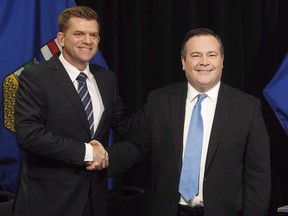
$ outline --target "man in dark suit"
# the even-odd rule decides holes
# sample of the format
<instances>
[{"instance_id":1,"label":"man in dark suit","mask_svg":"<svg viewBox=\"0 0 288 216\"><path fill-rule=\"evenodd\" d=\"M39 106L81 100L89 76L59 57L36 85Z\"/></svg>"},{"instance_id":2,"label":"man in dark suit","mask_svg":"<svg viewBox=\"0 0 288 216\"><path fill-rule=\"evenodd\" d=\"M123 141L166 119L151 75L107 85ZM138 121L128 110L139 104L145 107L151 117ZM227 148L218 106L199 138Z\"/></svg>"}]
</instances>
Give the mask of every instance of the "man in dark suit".
<instances>
[{"instance_id":1,"label":"man in dark suit","mask_svg":"<svg viewBox=\"0 0 288 216\"><path fill-rule=\"evenodd\" d=\"M189 32L185 37L181 53L182 66L187 78L188 82L182 82L153 91L149 95L147 104L138 113L138 125L125 140L108 148L109 158L108 174L113 174L124 171L141 162L148 159L150 164L150 180L145 191L147 201L144 215L159 216L183 216L187 215L224 216L263 216L267 214L270 196L270 165L269 138L262 115L260 101L254 97L240 91L221 82L224 57L224 49L221 40L215 33L208 29L196 29ZM184 153L187 146L186 140L188 136L190 117L199 94L205 96L202 102L201 114L203 123L202 133L199 170L191 173L197 174L196 183L196 193L190 197L179 191L182 186L182 179L185 160ZM191 142L198 137L192 135ZM190 153L196 151L196 147L193 147ZM190 167L197 162L192 160Z\"/></svg>"},{"instance_id":2,"label":"man in dark suit","mask_svg":"<svg viewBox=\"0 0 288 216\"><path fill-rule=\"evenodd\" d=\"M115 76L112 72L96 65L89 64L90 59L94 56L98 49L100 24L96 12L89 7L71 7L61 13L58 20L59 30L57 37L58 42L62 48L62 54L53 57L46 62L37 64L22 72L19 82L19 88L16 100L15 116L17 141L20 147L25 153L23 163L19 188L15 205L14 216L92 216L105 216L107 203L107 180L105 176L105 171L87 171L87 163L93 161L94 170L102 167L97 165L107 156L103 146L97 145L98 141L107 146L111 126L121 135L126 134L129 116L124 108L123 102L118 93ZM79 80L80 75L87 78L83 81ZM80 97L80 92L85 89L84 94ZM104 161L102 166L107 166ZM92 108L87 111L87 107Z\"/></svg>"}]
</instances>

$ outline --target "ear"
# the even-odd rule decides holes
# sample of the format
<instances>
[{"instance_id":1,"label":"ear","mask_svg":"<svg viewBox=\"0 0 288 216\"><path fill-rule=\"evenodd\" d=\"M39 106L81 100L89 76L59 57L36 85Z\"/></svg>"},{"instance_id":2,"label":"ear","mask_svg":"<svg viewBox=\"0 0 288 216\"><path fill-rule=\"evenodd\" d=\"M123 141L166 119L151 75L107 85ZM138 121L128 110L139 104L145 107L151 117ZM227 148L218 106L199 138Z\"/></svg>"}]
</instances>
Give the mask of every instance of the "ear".
<instances>
[{"instance_id":1,"label":"ear","mask_svg":"<svg viewBox=\"0 0 288 216\"><path fill-rule=\"evenodd\" d=\"M185 67L186 60L185 57L181 57L182 66L182 70L185 71L186 68Z\"/></svg>"},{"instance_id":2,"label":"ear","mask_svg":"<svg viewBox=\"0 0 288 216\"><path fill-rule=\"evenodd\" d=\"M64 38L64 33L62 32L58 32L57 35L57 40L58 44L62 47L64 47L64 43L65 45L64 41L65 37Z\"/></svg>"}]
</instances>

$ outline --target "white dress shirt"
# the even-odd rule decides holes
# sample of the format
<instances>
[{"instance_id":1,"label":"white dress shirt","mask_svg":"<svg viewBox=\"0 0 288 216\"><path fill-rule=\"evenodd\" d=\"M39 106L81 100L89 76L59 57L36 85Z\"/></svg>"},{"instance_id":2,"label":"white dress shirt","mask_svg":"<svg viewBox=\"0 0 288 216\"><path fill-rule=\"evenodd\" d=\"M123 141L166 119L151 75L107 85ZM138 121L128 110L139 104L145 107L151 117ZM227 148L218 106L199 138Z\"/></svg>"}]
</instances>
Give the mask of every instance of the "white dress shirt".
<instances>
[{"instance_id":1,"label":"white dress shirt","mask_svg":"<svg viewBox=\"0 0 288 216\"><path fill-rule=\"evenodd\" d=\"M193 198L188 202L185 201L181 195L179 203L183 205L196 206L203 206L203 184L205 165L210 136L213 121L217 102L219 88L220 86L220 82L211 89L204 93L208 96L201 102L201 113L203 121L203 142L202 149L200 166L199 187L199 191L198 195ZM182 156L184 160L184 154L185 150L188 131L191 117L194 105L197 101L197 95L201 93L198 93L188 82L188 89L186 102L185 117L183 137L183 154Z\"/></svg>"},{"instance_id":2,"label":"white dress shirt","mask_svg":"<svg viewBox=\"0 0 288 216\"><path fill-rule=\"evenodd\" d=\"M87 77L86 81L88 90L91 98L93 110L94 122L94 134L99 124L99 123L104 110L104 107L100 92L98 86L94 77L89 68L89 64L87 64L87 66L84 71L80 71L75 67L65 60L62 54L60 54L59 59L63 65L67 72L72 82L76 89L77 91L78 87L78 82L76 79L80 73L81 72L86 73ZM93 150L91 145L86 143L85 142L86 151L84 161L93 161Z\"/></svg>"}]
</instances>

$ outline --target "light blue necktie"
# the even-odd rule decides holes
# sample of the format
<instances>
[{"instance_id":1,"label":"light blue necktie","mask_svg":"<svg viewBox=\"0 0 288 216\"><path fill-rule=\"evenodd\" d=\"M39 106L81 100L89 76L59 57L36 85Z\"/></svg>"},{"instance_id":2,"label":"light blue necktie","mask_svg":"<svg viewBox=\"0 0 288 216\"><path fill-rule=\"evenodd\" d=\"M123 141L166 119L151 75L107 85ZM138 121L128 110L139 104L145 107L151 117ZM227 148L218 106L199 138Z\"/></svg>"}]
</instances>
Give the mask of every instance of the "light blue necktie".
<instances>
[{"instance_id":1,"label":"light blue necktie","mask_svg":"<svg viewBox=\"0 0 288 216\"><path fill-rule=\"evenodd\" d=\"M198 94L198 100L194 106L193 111L191 117L187 138L186 145L181 173L179 187L179 191L182 196L187 202L196 195L198 194L199 182L200 165L202 148L203 136L203 123L201 113L201 103L203 99L208 96L205 94Z\"/></svg>"},{"instance_id":2,"label":"light blue necktie","mask_svg":"<svg viewBox=\"0 0 288 216\"><path fill-rule=\"evenodd\" d=\"M79 83L78 88L78 93L84 106L87 117L87 119L89 123L89 127L91 135L91 137L93 136L94 132L94 123L93 110L92 103L90 95L88 91L86 82L87 76L85 73L81 72L76 79L78 82Z\"/></svg>"}]
</instances>

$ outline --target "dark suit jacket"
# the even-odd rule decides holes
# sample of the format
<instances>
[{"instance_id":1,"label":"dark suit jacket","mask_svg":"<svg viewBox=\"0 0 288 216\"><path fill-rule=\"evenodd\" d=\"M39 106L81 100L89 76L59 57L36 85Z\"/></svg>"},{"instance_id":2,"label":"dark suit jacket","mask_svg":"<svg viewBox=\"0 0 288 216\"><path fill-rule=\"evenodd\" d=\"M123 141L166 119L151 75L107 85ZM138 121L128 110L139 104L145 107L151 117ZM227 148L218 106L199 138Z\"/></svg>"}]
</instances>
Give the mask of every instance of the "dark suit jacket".
<instances>
[{"instance_id":1,"label":"dark suit jacket","mask_svg":"<svg viewBox=\"0 0 288 216\"><path fill-rule=\"evenodd\" d=\"M259 100L224 84L221 84L210 138L205 168L203 192L204 210L204 216L234 216L238 215L265 216L269 205L270 193L270 164L269 139L263 119ZM187 91L187 82L182 82L152 92L149 96L147 103L139 113L138 127L128 137L125 141L113 145L109 150L110 165L108 171L110 175L119 172L123 172L132 166L149 158L150 166L150 182L145 192L147 200L146 215L152 215L175 216L180 196L178 190L182 161L183 132Z\"/></svg>"},{"instance_id":2,"label":"dark suit jacket","mask_svg":"<svg viewBox=\"0 0 288 216\"><path fill-rule=\"evenodd\" d=\"M107 182L104 171L100 172L94 171L86 171L83 163L85 152L84 142L89 142L91 139L84 107L76 90L68 74L59 60L58 56L54 56L47 62L37 64L22 72L19 81L19 90L17 95L15 112L16 134L19 146L25 151L19 189L18 191L14 214L18 216L37 216L41 215L62 216L79 216L83 210L90 189L92 199L95 204L94 208L98 215L106 215L107 197ZM105 146L107 146L111 126L122 135L126 133L128 116L118 92L115 77L112 72L96 65L90 65L90 69L94 76L101 94L105 110L93 138L99 141Z\"/></svg>"}]
</instances>

